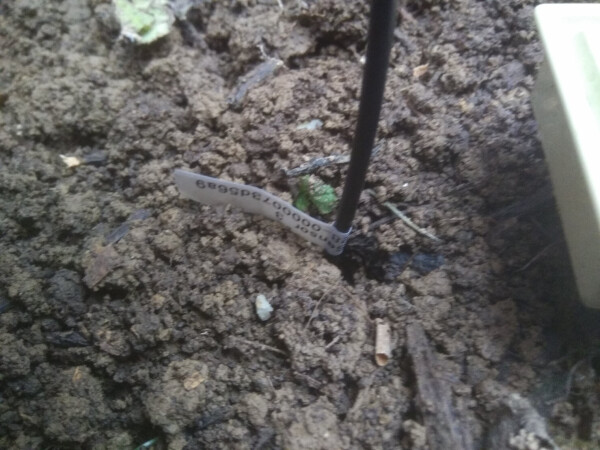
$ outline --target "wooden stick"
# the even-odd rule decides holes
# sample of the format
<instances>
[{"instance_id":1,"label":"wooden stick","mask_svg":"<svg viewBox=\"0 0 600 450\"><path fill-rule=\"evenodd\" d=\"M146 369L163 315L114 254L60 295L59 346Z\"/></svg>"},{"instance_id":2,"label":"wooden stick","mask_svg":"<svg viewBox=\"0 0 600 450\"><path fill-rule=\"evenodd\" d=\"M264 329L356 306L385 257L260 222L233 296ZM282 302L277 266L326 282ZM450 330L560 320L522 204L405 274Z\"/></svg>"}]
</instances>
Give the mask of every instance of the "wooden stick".
<instances>
[{"instance_id":1,"label":"wooden stick","mask_svg":"<svg viewBox=\"0 0 600 450\"><path fill-rule=\"evenodd\" d=\"M427 442L430 450L474 450L473 439L465 422L465 418L461 416L454 406L451 385L443 378L438 358L429 341L420 323L415 322L408 325L406 329L407 339L407 349L412 361L416 379L418 406L427 430Z\"/></svg>"},{"instance_id":2,"label":"wooden stick","mask_svg":"<svg viewBox=\"0 0 600 450\"><path fill-rule=\"evenodd\" d=\"M246 339L233 336L230 336L230 339L234 340L247 345L256 347L262 350L267 350L287 357L288 355L287 353L277 348L264 344L258 342L252 341Z\"/></svg>"}]
</instances>

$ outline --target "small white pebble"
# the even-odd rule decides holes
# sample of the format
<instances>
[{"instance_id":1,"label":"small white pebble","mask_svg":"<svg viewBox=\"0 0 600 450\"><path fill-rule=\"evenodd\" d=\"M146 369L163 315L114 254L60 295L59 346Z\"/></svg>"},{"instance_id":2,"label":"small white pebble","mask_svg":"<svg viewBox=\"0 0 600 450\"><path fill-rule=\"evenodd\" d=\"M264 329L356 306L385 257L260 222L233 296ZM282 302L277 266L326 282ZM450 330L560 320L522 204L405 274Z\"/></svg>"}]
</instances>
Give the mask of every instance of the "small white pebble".
<instances>
[{"instance_id":1,"label":"small white pebble","mask_svg":"<svg viewBox=\"0 0 600 450\"><path fill-rule=\"evenodd\" d=\"M272 311L273 313L273 308L266 298L263 294L258 294L256 298L255 306L256 308L256 312L259 317L262 321L267 321L271 316Z\"/></svg>"},{"instance_id":2,"label":"small white pebble","mask_svg":"<svg viewBox=\"0 0 600 450\"><path fill-rule=\"evenodd\" d=\"M298 125L296 129L299 130L307 130L311 131L316 129L320 129L323 125L322 121L318 119L314 119L310 121L299 125Z\"/></svg>"},{"instance_id":3,"label":"small white pebble","mask_svg":"<svg viewBox=\"0 0 600 450\"><path fill-rule=\"evenodd\" d=\"M82 162L78 157L72 156L59 155L62 160L64 163L68 168L75 167L79 166Z\"/></svg>"}]
</instances>

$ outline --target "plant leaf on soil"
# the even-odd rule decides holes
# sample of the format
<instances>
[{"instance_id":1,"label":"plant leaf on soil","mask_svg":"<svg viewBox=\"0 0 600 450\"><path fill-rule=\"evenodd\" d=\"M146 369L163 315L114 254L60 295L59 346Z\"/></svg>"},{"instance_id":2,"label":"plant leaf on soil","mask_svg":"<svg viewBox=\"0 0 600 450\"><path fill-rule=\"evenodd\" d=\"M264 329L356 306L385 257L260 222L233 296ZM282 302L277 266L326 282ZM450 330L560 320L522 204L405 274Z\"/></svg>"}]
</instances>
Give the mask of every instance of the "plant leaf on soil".
<instances>
[{"instance_id":1,"label":"plant leaf on soil","mask_svg":"<svg viewBox=\"0 0 600 450\"><path fill-rule=\"evenodd\" d=\"M174 19L173 13L168 6L168 0L113 0L116 16L121 26L121 35L131 40L140 44L148 44L166 35L170 32Z\"/></svg>"},{"instance_id":2,"label":"plant leaf on soil","mask_svg":"<svg viewBox=\"0 0 600 450\"><path fill-rule=\"evenodd\" d=\"M299 192L294 202L294 206L304 212L307 212L310 206L310 199L309 192L310 188L309 181L309 176L305 176L300 179L299 186Z\"/></svg>"},{"instance_id":3,"label":"plant leaf on soil","mask_svg":"<svg viewBox=\"0 0 600 450\"><path fill-rule=\"evenodd\" d=\"M330 213L333 209L337 201L337 197L334 190L332 186L323 183L321 184L313 185L311 191L311 200L314 205L321 214L326 214Z\"/></svg>"},{"instance_id":4,"label":"plant leaf on soil","mask_svg":"<svg viewBox=\"0 0 600 450\"><path fill-rule=\"evenodd\" d=\"M325 183L315 176L309 176L307 175L300 178L299 185L299 193L295 200L294 205L299 209L306 212L312 204L320 214L329 214L333 209L337 201L337 197L333 187Z\"/></svg>"}]
</instances>

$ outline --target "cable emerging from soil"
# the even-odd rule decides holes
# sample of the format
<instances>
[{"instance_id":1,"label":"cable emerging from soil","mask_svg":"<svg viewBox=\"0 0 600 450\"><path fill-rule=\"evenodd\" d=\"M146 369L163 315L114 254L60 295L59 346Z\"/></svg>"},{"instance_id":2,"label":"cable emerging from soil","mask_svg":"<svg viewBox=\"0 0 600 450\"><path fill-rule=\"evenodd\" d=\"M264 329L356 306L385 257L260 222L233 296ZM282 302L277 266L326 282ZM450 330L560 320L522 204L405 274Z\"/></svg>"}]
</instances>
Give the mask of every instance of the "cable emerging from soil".
<instances>
[{"instance_id":1,"label":"cable emerging from soil","mask_svg":"<svg viewBox=\"0 0 600 450\"><path fill-rule=\"evenodd\" d=\"M361 192L363 188L376 133L383 97L396 17L396 0L373 0L372 3L366 55L366 62L363 77L358 117L351 154L351 159L335 224L336 229L344 233L350 230L357 208Z\"/></svg>"}]
</instances>

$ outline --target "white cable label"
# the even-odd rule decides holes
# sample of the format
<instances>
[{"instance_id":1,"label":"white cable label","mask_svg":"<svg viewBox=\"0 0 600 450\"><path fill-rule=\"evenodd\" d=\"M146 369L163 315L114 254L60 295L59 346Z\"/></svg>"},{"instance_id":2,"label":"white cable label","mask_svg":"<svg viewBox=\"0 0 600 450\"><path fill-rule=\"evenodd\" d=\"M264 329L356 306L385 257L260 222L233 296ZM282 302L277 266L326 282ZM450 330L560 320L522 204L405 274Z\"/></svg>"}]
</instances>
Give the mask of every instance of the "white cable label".
<instances>
[{"instance_id":1,"label":"white cable label","mask_svg":"<svg viewBox=\"0 0 600 450\"><path fill-rule=\"evenodd\" d=\"M174 175L176 184L183 196L207 205L230 204L248 213L258 214L281 223L303 238L323 248L331 255L341 255L351 230L346 233L339 232L332 224L328 224L313 218L293 206L287 202L259 188L236 183L176 169Z\"/></svg>"}]
</instances>

